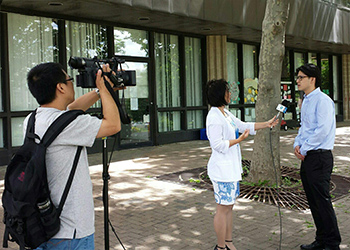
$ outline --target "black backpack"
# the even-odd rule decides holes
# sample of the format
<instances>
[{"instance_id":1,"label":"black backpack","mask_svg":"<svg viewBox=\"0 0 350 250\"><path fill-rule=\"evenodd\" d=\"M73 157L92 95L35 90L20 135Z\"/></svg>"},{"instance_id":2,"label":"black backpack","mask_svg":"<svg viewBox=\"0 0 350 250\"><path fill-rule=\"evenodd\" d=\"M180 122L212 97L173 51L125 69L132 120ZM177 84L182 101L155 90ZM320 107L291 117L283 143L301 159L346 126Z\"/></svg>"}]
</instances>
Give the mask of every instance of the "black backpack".
<instances>
[{"instance_id":1,"label":"black backpack","mask_svg":"<svg viewBox=\"0 0 350 250\"><path fill-rule=\"evenodd\" d=\"M45 160L46 151L47 147L51 144L67 125L71 123L78 115L84 114L83 110L76 110L68 111L59 116L50 126L39 143L35 143L35 139L41 139L34 133L36 109L30 117L28 121L24 143L12 158L7 168L5 176L5 186L2 198L5 228L3 243L4 248L8 248L8 241L13 241L20 245L20 249L27 249L36 248L41 244L47 241L55 235L59 231L60 225L60 221L59 217L68 194L74 175L82 148L80 145L78 148L73 162L73 166L70 174L59 205L57 208L53 205L50 196L50 191L48 185Z\"/></svg>"}]
</instances>

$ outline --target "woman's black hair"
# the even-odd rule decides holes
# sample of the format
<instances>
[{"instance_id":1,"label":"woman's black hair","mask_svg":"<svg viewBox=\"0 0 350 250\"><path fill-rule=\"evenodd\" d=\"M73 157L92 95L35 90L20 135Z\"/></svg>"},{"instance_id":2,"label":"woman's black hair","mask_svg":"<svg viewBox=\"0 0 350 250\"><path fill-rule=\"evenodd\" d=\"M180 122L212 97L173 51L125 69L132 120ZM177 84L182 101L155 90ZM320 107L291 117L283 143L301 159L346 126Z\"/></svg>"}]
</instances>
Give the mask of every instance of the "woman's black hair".
<instances>
[{"instance_id":1,"label":"woman's black hair","mask_svg":"<svg viewBox=\"0 0 350 250\"><path fill-rule=\"evenodd\" d=\"M208 103L212 106L216 107L220 107L228 104L225 97L228 90L228 83L227 81L223 79L218 79L220 80L212 80L208 81L207 86L207 95Z\"/></svg>"},{"instance_id":2,"label":"woman's black hair","mask_svg":"<svg viewBox=\"0 0 350 250\"><path fill-rule=\"evenodd\" d=\"M56 87L57 83L66 83L66 76L63 68L61 64L55 63L43 63L36 66L30 70L27 76L27 80L29 89L32 94L40 105L46 104L51 102L55 99L56 95Z\"/></svg>"}]
</instances>

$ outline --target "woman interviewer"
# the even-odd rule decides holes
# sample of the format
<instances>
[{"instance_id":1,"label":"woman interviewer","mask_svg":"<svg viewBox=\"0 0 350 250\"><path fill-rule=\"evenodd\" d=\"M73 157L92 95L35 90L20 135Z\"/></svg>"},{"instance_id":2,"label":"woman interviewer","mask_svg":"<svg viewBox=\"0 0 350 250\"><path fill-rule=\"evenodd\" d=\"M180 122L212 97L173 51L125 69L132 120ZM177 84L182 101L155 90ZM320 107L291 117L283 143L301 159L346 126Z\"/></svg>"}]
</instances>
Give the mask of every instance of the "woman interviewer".
<instances>
[{"instance_id":1,"label":"woman interviewer","mask_svg":"<svg viewBox=\"0 0 350 250\"><path fill-rule=\"evenodd\" d=\"M270 121L253 123L243 122L237 118L224 107L230 103L230 94L228 84L224 79L220 80L212 80L207 83L207 92L208 102L211 107L206 119L206 129L212 152L211 156L208 163L208 174L213 184L215 200L217 204L216 213L214 219L214 227L217 237L217 244L213 250L225 249L230 250L236 250L232 242L232 211L236 198L239 194L239 182L241 179L242 170L241 161L241 155L239 143L248 137L249 133L253 135L256 130L273 127L279 122L273 118Z\"/></svg>"}]
</instances>

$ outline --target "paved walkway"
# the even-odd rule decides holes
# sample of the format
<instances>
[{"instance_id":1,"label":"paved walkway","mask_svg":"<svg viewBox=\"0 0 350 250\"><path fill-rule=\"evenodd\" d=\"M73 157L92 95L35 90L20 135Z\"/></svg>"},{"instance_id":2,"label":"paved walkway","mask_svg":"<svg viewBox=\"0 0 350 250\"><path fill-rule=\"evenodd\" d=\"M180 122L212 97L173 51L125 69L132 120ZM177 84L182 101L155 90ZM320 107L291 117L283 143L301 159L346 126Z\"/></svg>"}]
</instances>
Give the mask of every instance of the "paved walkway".
<instances>
[{"instance_id":1,"label":"paved walkway","mask_svg":"<svg viewBox=\"0 0 350 250\"><path fill-rule=\"evenodd\" d=\"M128 250L180 250L185 249L208 250L213 249L216 241L212 223L215 212L215 205L212 192L204 189L194 189L188 186L156 179L153 177L161 175L206 165L211 152L208 141L191 141L160 146L126 150L114 152L113 159L109 171L111 178L109 183L110 207L110 218L120 238ZM278 209L274 206L260 203L240 198L234 208L234 244L238 250L247 250L278 249L280 235ZM283 231L282 250L298 249L301 243L313 242L315 229L310 211L302 212L286 209L281 209L283 216ZM96 249L104 249L103 205L101 197L102 189L102 154L89 155L91 177L94 185L96 225L95 241ZM341 175L350 176L350 125L342 123L342 127L337 129L336 143L334 152L335 162L335 172ZM350 249L350 194L334 203L343 240L341 249ZM281 132L281 164L298 167L299 163L294 156L292 145L295 135L295 131ZM250 137L241 144L243 158L250 159L254 137ZM110 229L110 249L123 249ZM3 188L3 181L0 181L0 193ZM3 233L3 226L0 226L0 237Z\"/></svg>"}]
</instances>

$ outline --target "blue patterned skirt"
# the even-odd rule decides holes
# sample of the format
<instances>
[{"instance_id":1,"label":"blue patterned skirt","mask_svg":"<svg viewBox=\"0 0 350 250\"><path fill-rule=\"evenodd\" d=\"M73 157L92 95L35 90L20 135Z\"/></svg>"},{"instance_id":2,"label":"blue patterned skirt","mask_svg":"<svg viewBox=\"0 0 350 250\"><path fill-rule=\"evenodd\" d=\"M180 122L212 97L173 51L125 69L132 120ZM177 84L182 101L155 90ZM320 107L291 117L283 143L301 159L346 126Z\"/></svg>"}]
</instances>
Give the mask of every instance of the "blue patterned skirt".
<instances>
[{"instance_id":1,"label":"blue patterned skirt","mask_svg":"<svg viewBox=\"0 0 350 250\"><path fill-rule=\"evenodd\" d=\"M222 205L232 205L235 203L236 199L239 195L240 194L239 183L238 181L232 182L224 182L216 181L212 180L212 182L214 190L214 195L216 203Z\"/></svg>"}]
</instances>

